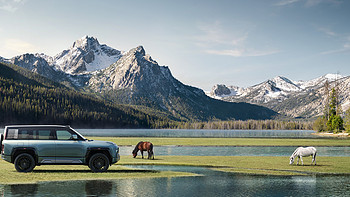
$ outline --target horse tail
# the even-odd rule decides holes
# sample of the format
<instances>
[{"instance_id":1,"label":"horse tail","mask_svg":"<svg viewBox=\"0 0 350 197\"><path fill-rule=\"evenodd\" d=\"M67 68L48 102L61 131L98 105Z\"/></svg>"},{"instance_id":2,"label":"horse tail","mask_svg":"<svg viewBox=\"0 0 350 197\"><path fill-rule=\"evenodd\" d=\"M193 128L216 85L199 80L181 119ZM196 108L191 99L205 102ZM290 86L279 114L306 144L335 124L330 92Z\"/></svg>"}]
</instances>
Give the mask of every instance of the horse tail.
<instances>
[{"instance_id":1,"label":"horse tail","mask_svg":"<svg viewBox=\"0 0 350 197\"><path fill-rule=\"evenodd\" d=\"M154 144L150 143L150 151L153 158L154 161L154 154L153 149L153 145Z\"/></svg>"}]
</instances>

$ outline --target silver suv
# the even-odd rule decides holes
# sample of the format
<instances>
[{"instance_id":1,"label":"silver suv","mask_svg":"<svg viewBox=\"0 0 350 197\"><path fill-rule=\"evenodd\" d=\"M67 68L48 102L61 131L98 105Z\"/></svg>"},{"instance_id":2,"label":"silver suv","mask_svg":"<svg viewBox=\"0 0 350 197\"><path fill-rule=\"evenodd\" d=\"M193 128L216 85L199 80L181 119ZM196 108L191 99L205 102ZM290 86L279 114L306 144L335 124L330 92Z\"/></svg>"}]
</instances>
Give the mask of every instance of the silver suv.
<instances>
[{"instance_id":1,"label":"silver suv","mask_svg":"<svg viewBox=\"0 0 350 197\"><path fill-rule=\"evenodd\" d=\"M31 125L27 126L19 125L14 126L5 126L4 135L1 134L0 144L1 148L1 157L6 161L14 163L15 167L18 172L31 172L35 166L44 165L66 164L67 165L88 165L93 172L106 172L109 166L119 161L119 147L115 144L111 142L88 140L69 126L51 125Z\"/></svg>"}]
</instances>

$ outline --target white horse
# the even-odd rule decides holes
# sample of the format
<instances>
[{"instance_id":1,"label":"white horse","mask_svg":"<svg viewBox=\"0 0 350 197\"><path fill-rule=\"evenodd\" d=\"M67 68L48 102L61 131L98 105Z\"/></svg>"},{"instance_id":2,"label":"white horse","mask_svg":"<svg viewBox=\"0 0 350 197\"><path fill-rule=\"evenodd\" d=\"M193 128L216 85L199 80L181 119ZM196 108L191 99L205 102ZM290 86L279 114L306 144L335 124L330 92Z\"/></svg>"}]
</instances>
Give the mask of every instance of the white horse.
<instances>
[{"instance_id":1,"label":"white horse","mask_svg":"<svg viewBox=\"0 0 350 197\"><path fill-rule=\"evenodd\" d=\"M297 165L299 165L299 159L301 160L302 164L303 165L304 165L303 162L302 157L305 157L312 156L312 159L311 166L313 162L315 166L316 164L316 155L317 151L316 148L312 147L305 147L307 148L302 147L298 147L293 153L290 158L290 164L293 164L296 156L297 158L298 156L298 160Z\"/></svg>"}]
</instances>

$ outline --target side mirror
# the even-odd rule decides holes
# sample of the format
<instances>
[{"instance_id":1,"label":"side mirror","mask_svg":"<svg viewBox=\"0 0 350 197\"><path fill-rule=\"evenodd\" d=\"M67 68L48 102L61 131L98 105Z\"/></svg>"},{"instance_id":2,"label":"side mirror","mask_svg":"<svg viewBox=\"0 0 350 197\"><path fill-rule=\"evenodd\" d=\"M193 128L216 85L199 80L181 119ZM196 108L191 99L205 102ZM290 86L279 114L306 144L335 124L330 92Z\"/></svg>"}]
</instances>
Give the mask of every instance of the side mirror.
<instances>
[{"instance_id":1,"label":"side mirror","mask_svg":"<svg viewBox=\"0 0 350 197\"><path fill-rule=\"evenodd\" d=\"M72 137L73 140L78 140L78 136L75 134L73 134Z\"/></svg>"}]
</instances>

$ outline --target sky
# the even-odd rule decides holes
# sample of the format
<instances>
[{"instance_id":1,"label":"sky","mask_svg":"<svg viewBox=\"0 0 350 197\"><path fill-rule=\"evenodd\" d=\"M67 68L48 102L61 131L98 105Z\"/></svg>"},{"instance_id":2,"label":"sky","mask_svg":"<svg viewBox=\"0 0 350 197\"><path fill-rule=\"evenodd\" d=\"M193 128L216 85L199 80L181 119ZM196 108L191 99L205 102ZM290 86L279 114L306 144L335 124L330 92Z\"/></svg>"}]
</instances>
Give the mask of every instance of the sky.
<instances>
[{"instance_id":1,"label":"sky","mask_svg":"<svg viewBox=\"0 0 350 197\"><path fill-rule=\"evenodd\" d=\"M43 53L53 56L70 47L74 41L86 35L95 37L102 43L119 50L127 51L142 44L148 54L161 65L168 66L174 77L186 84L206 90L210 90L216 84L222 84L246 87L254 85L277 76L283 76L293 80L309 80L330 73L339 73L346 76L350 74L350 0L175 0L134 0L130 1L118 0L0 0L0 57L9 58L26 53Z\"/></svg>"}]
</instances>

